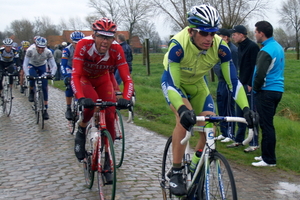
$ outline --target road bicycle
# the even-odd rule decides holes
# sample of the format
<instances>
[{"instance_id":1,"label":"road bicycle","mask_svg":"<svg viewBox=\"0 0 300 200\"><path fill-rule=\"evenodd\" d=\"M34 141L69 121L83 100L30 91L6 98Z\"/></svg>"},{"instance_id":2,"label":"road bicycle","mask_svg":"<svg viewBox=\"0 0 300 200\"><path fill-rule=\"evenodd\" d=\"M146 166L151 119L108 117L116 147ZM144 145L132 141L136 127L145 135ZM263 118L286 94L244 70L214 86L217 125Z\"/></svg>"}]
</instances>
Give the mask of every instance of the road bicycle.
<instances>
[{"instance_id":1,"label":"road bicycle","mask_svg":"<svg viewBox=\"0 0 300 200\"><path fill-rule=\"evenodd\" d=\"M116 135L114 143L115 155L116 163L116 167L119 168L121 167L123 162L125 150L125 134L123 120L121 113L119 109L116 109L115 116L115 131ZM133 113L133 107L135 103L135 95L133 95L131 99L131 105L128 109L128 116L127 123L129 123L133 121L134 114ZM116 92L116 96L118 96L122 95L122 92Z\"/></svg>"},{"instance_id":2,"label":"road bicycle","mask_svg":"<svg viewBox=\"0 0 300 200\"><path fill-rule=\"evenodd\" d=\"M34 101L32 107L35 113L36 119L36 124L39 124L40 120L41 122L41 127L43 130L44 126L44 113L45 109L44 98L44 94L42 88L42 81L46 79L47 80L52 80L52 76L44 75L35 77L31 76L27 76L28 80L35 80L35 84Z\"/></svg>"},{"instance_id":3,"label":"road bicycle","mask_svg":"<svg viewBox=\"0 0 300 200\"><path fill-rule=\"evenodd\" d=\"M11 76L12 78L14 73L11 67L7 67L9 68L5 68L3 72L2 70L3 80L3 87L1 101L2 99L2 109L6 116L9 117L11 113L12 107L12 102L13 98L12 93L12 84L9 83L9 78L10 80Z\"/></svg>"},{"instance_id":4,"label":"road bicycle","mask_svg":"<svg viewBox=\"0 0 300 200\"><path fill-rule=\"evenodd\" d=\"M233 173L228 162L225 157L216 150L215 139L215 126L219 126L221 122L236 122L247 123L245 119L241 117L206 116L197 116L197 122L206 121L206 126L194 126L191 132L186 131L186 136L181 142L182 145L186 144L186 149L182 161L183 178L188 192L186 196L182 197L178 197L172 194L171 195L169 184L173 162L172 147L172 136L168 138L164 151L162 163L162 170L160 180L160 185L162 189L163 199L165 200L180 199L194 200L225 199L237 200L237 193ZM190 167L191 161L189 140L194 131L206 132L206 143L199 161L195 170L194 174L190 172ZM243 141L243 145L249 144L253 136L253 129L249 129L248 137Z\"/></svg>"},{"instance_id":5,"label":"road bicycle","mask_svg":"<svg viewBox=\"0 0 300 200\"><path fill-rule=\"evenodd\" d=\"M94 179L94 174L97 170L98 189L100 200L109 199L115 199L116 181L117 183L116 174L116 162L115 157L114 144L112 138L110 134L106 128L106 123L105 118L106 110L105 108L112 106L117 106L117 102L109 102L98 99L95 104L96 108L94 114L89 123L86 130L85 158L83 161L83 166L86 184L89 189L91 189L93 185ZM110 173L112 178L108 183L105 177L106 173ZM82 119L82 111L80 111L80 116L79 123ZM83 110L82 107L78 109Z\"/></svg>"}]
</instances>

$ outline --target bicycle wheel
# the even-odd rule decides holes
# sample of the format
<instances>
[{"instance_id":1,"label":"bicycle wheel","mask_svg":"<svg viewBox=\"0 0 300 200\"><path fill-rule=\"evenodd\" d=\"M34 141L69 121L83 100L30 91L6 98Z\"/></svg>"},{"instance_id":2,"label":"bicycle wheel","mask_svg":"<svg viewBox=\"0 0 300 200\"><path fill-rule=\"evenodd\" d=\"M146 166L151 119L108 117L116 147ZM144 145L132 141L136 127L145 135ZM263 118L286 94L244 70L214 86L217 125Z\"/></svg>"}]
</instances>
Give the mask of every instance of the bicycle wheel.
<instances>
[{"instance_id":1,"label":"bicycle wheel","mask_svg":"<svg viewBox=\"0 0 300 200\"><path fill-rule=\"evenodd\" d=\"M76 127L76 122L77 122L79 117L78 114L77 105L77 101L73 100L75 99L73 97L72 108L73 108L72 113L72 120L68 120L69 130L71 135L73 135Z\"/></svg>"},{"instance_id":2,"label":"bicycle wheel","mask_svg":"<svg viewBox=\"0 0 300 200\"><path fill-rule=\"evenodd\" d=\"M93 185L94 181L94 170L92 170L92 166L93 164L95 165L96 163L92 163L93 147L93 145L91 141L91 126L90 123L87 127L86 131L86 135L85 154L85 158L83 162L83 167L85 179L86 184L89 189L91 189Z\"/></svg>"},{"instance_id":3,"label":"bicycle wheel","mask_svg":"<svg viewBox=\"0 0 300 200\"><path fill-rule=\"evenodd\" d=\"M236 187L232 171L228 162L223 155L217 152L212 152L209 161L206 168L204 163L200 172L200 179L198 191L198 196L200 200L213 199L228 199L237 200L237 194Z\"/></svg>"},{"instance_id":4,"label":"bicycle wheel","mask_svg":"<svg viewBox=\"0 0 300 200\"><path fill-rule=\"evenodd\" d=\"M162 189L162 193L163 197L164 200L170 200L179 199L181 198L177 197L170 192L169 183L172 171L173 160L172 147L172 137L173 136L169 137L166 143L164 150L162 164L162 170L161 174L160 185Z\"/></svg>"},{"instance_id":5,"label":"bicycle wheel","mask_svg":"<svg viewBox=\"0 0 300 200\"><path fill-rule=\"evenodd\" d=\"M44 96L42 90L40 90L39 93L39 110L41 117L41 126L43 130L44 126L44 108L45 110L44 106L45 108L44 103Z\"/></svg>"},{"instance_id":6,"label":"bicycle wheel","mask_svg":"<svg viewBox=\"0 0 300 200\"><path fill-rule=\"evenodd\" d=\"M116 181L116 174L115 157L114 153L113 142L110 133L106 130L105 130L100 134L102 134L101 138L103 143L104 144L100 150L101 153L98 154L99 159L101 160L100 163L100 168L98 168L98 190L100 198L100 200L109 199L113 200L115 199ZM105 149L108 149L108 157L110 165L110 169L109 170L105 169ZM111 182L107 183L106 181L105 174L107 172L111 173Z\"/></svg>"},{"instance_id":7,"label":"bicycle wheel","mask_svg":"<svg viewBox=\"0 0 300 200\"><path fill-rule=\"evenodd\" d=\"M10 87L10 85L6 82L3 88L4 95L3 108L3 112L7 115L5 116L9 116L11 112L12 106L12 87Z\"/></svg>"},{"instance_id":8,"label":"bicycle wheel","mask_svg":"<svg viewBox=\"0 0 300 200\"><path fill-rule=\"evenodd\" d=\"M123 163L125 148L125 138L124 127L122 117L120 112L117 108L116 110L115 115L115 133L116 135L114 143L115 157L116 162L116 166L117 168L121 167L122 163Z\"/></svg>"}]
</instances>

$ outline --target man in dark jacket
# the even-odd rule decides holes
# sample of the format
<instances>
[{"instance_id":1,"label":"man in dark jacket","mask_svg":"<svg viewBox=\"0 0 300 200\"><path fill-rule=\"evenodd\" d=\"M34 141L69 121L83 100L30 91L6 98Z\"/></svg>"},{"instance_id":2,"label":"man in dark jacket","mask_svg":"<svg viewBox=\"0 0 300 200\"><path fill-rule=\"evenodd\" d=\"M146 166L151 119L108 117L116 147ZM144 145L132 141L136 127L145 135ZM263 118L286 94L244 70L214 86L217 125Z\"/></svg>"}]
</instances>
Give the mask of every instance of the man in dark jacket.
<instances>
[{"instance_id":1,"label":"man in dark jacket","mask_svg":"<svg viewBox=\"0 0 300 200\"><path fill-rule=\"evenodd\" d=\"M117 39L117 41L122 47L125 55L126 61L127 62L129 67L130 73L131 75L132 69L132 61L133 59L132 50L129 44L127 44L124 34L119 34L118 33L116 41ZM119 85L120 85L122 81L118 71L117 69L115 72L115 77L118 84Z\"/></svg>"},{"instance_id":2,"label":"man in dark jacket","mask_svg":"<svg viewBox=\"0 0 300 200\"><path fill-rule=\"evenodd\" d=\"M232 34L232 38L234 42L238 44L238 57L239 75L239 79L243 86L247 95L249 104L252 106L251 109L254 109L253 100L251 100L252 80L254 69L256 63L257 55L260 49L258 45L247 37L247 29L242 25L238 25L231 29ZM245 133L246 131L247 125L242 123L238 123L238 129L235 138L235 142L227 147L231 148L233 147L237 147L241 145L245 137ZM257 134L254 134L254 138L249 144L250 146L243 151L248 152L254 151L259 148L258 142L258 138ZM237 116L243 117L243 112L238 106L236 110Z\"/></svg>"}]
</instances>

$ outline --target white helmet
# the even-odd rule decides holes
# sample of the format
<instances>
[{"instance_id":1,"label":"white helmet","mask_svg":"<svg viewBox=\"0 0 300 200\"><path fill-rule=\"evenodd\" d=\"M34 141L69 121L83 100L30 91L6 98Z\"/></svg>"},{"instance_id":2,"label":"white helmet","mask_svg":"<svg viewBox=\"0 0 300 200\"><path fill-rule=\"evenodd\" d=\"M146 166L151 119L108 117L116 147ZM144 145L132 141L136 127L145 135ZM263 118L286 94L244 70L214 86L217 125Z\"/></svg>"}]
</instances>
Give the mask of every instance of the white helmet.
<instances>
[{"instance_id":1,"label":"white helmet","mask_svg":"<svg viewBox=\"0 0 300 200\"><path fill-rule=\"evenodd\" d=\"M67 42L62 42L62 46L65 47L67 46Z\"/></svg>"}]
</instances>

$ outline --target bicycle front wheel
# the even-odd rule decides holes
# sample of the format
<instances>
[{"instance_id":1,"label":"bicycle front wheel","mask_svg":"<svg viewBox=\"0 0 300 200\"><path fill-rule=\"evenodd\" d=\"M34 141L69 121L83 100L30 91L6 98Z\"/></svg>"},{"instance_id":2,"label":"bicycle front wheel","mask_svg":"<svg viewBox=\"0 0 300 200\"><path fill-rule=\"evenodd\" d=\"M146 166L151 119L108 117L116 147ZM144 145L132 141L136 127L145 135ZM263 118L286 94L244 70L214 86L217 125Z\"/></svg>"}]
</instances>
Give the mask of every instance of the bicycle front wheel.
<instances>
[{"instance_id":1,"label":"bicycle front wheel","mask_svg":"<svg viewBox=\"0 0 300 200\"><path fill-rule=\"evenodd\" d=\"M93 185L94 181L94 170L92 170L92 165L96 165L97 164L92 162L93 151L94 153L93 146L93 142L91 139L91 125L90 123L87 127L86 131L86 135L85 154L85 158L83 162L83 167L85 179L86 184L89 189L91 189Z\"/></svg>"},{"instance_id":2,"label":"bicycle front wheel","mask_svg":"<svg viewBox=\"0 0 300 200\"><path fill-rule=\"evenodd\" d=\"M43 130L44 127L44 108L45 110L44 101L44 96L42 90L40 90L39 93L39 101L38 99L39 103L39 110L41 117L41 124Z\"/></svg>"},{"instance_id":3,"label":"bicycle front wheel","mask_svg":"<svg viewBox=\"0 0 300 200\"><path fill-rule=\"evenodd\" d=\"M237 200L237 193L234 178L232 171L228 162L224 156L217 152L212 152L209 161L209 163L205 163L202 167L200 174L201 174L198 191L198 196L200 200L215 199L228 199ZM207 166L205 169L205 164Z\"/></svg>"},{"instance_id":4,"label":"bicycle front wheel","mask_svg":"<svg viewBox=\"0 0 300 200\"><path fill-rule=\"evenodd\" d=\"M76 121L77 123L79 116L78 117L77 105L77 101L76 103L73 97L72 106L72 120L68 120L69 130L71 135L73 135L76 127Z\"/></svg>"},{"instance_id":5,"label":"bicycle front wheel","mask_svg":"<svg viewBox=\"0 0 300 200\"><path fill-rule=\"evenodd\" d=\"M179 199L181 198L174 196L176 195L171 194L169 184L170 179L172 171L173 160L172 145L172 137L173 136L169 137L166 143L164 150L162 164L162 170L160 180L160 185L162 190L163 200L170 200Z\"/></svg>"},{"instance_id":6,"label":"bicycle front wheel","mask_svg":"<svg viewBox=\"0 0 300 200\"><path fill-rule=\"evenodd\" d=\"M114 122L115 128L115 133L116 135L114 143L115 157L116 162L116 166L117 168L121 167L122 163L123 163L125 148L125 138L124 127L122 117L120 111L116 109L115 116L115 124Z\"/></svg>"},{"instance_id":7,"label":"bicycle front wheel","mask_svg":"<svg viewBox=\"0 0 300 200\"><path fill-rule=\"evenodd\" d=\"M110 133L106 130L104 130L101 134L101 138L103 143L103 147L100 150L101 153L98 154L100 162L100 168L98 168L98 190L100 198L100 200L109 199L114 200L115 198L116 182L117 182L116 177L116 172L115 157L113 143ZM106 154L105 149L109 150Z\"/></svg>"},{"instance_id":8,"label":"bicycle front wheel","mask_svg":"<svg viewBox=\"0 0 300 200\"><path fill-rule=\"evenodd\" d=\"M8 84L4 86L4 97L3 108L3 112L7 115L5 116L9 116L11 114L12 104L12 86L11 88L9 84Z\"/></svg>"}]
</instances>

